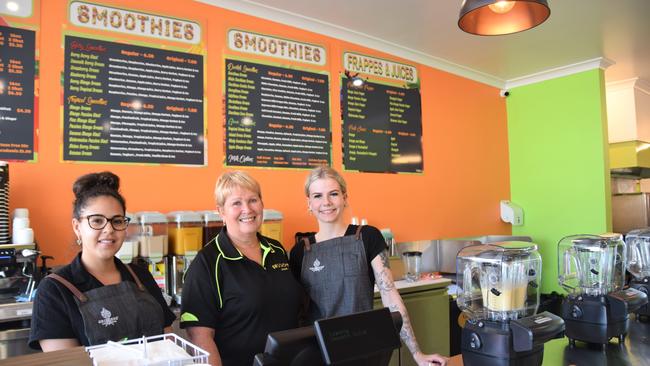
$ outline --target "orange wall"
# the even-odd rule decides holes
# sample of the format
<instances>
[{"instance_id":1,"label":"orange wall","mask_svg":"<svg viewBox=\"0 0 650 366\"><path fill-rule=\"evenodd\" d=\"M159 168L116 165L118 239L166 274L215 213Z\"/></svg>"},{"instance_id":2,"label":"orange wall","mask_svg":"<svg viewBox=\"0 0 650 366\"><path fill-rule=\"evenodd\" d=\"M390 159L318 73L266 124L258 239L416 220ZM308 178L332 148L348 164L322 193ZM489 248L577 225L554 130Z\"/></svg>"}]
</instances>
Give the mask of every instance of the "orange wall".
<instances>
[{"instance_id":1,"label":"orange wall","mask_svg":"<svg viewBox=\"0 0 650 366\"><path fill-rule=\"evenodd\" d=\"M224 171L222 117L223 59L227 51L226 32L232 27L254 32L274 35L322 45L328 50L332 131L332 160L334 168L342 170L341 125L339 99L342 51L355 51L399 61L398 58L335 39L256 18L190 1L110 1L103 4L204 22L207 45L206 69L207 81L208 165L204 167L151 166L66 163L61 162L62 129L61 124L61 74L63 70L62 25L66 20L68 2L63 0L42 1L40 65L40 108L38 161L34 163L10 163L11 207L28 207L36 238L45 254L54 255L58 264L66 263L75 254L71 224L72 182L80 175L91 171L111 170L120 176L129 211L154 210L160 211L214 209L213 188L217 176ZM350 191L349 216L366 217L371 225L391 228L399 241L486 234L510 234L510 227L499 220L499 200L510 198L507 131L505 103L495 88L424 66L418 66L421 80L424 170L422 175L406 175L344 172ZM247 169L262 185L265 206L284 212L284 246L292 246L291 238L296 231L315 230L317 226L308 214L302 186L307 172L300 170L275 170L253 168Z\"/></svg>"}]
</instances>

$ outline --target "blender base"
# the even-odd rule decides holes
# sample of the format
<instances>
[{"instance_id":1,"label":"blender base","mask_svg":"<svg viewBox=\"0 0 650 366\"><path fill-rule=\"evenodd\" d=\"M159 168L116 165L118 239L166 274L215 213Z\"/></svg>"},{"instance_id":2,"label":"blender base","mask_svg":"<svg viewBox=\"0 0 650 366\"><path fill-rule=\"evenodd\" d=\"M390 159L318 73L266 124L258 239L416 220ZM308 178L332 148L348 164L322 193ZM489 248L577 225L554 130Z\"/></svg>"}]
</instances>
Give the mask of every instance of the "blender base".
<instances>
[{"instance_id":1,"label":"blender base","mask_svg":"<svg viewBox=\"0 0 650 366\"><path fill-rule=\"evenodd\" d=\"M513 348L513 342L511 330L500 323L493 323L488 321L481 322L482 326L468 322L465 325L462 331L461 344L461 350L464 366L538 366L542 365L544 348L543 345L535 347L530 351L524 352L516 352Z\"/></svg>"},{"instance_id":2,"label":"blender base","mask_svg":"<svg viewBox=\"0 0 650 366\"><path fill-rule=\"evenodd\" d=\"M562 317L565 322L565 332L566 336L569 340L569 345L573 347L576 340L589 343L605 345L609 343L610 339L616 337L619 341L619 345L622 345L628 330L628 319L627 310L624 304L619 304L617 299L614 299L609 296L586 296L568 297L562 302Z\"/></svg>"},{"instance_id":3,"label":"blender base","mask_svg":"<svg viewBox=\"0 0 650 366\"><path fill-rule=\"evenodd\" d=\"M647 295L650 291L649 279L647 277L642 280L638 281L634 281L634 280L630 283L630 287L640 291ZM645 305L636 310L635 309L636 319L639 321L644 322L648 322L650 318L650 304L645 304Z\"/></svg>"}]
</instances>

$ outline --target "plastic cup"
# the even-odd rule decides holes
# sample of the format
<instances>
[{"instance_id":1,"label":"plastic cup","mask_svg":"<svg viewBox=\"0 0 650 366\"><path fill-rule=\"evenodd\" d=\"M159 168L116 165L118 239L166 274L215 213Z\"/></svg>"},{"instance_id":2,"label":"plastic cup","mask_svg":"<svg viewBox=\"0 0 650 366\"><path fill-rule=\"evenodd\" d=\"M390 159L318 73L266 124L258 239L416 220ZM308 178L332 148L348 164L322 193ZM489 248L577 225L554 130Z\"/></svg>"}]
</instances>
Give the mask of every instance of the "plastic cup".
<instances>
[{"instance_id":1,"label":"plastic cup","mask_svg":"<svg viewBox=\"0 0 650 366\"><path fill-rule=\"evenodd\" d=\"M13 215L14 219L17 218L28 218L29 216L29 210L26 208L16 208Z\"/></svg>"}]
</instances>

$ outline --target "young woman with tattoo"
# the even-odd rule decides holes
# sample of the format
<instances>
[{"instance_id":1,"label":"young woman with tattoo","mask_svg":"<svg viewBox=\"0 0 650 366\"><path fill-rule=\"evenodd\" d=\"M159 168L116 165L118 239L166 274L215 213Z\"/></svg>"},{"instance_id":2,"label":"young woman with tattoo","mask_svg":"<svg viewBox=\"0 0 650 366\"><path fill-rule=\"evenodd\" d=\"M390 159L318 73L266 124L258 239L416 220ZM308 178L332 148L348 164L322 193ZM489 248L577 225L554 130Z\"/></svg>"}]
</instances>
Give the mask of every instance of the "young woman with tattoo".
<instances>
[{"instance_id":1,"label":"young woman with tattoo","mask_svg":"<svg viewBox=\"0 0 650 366\"><path fill-rule=\"evenodd\" d=\"M310 321L364 311L371 310L373 305L373 284L377 285L384 305L392 311L400 311L404 323L399 334L419 366L446 365L448 359L437 354L427 355L421 352L413 331L409 317L403 302L394 284L389 264L386 244L379 230L371 226L348 225L344 221L343 213L347 205L347 186L340 174L330 167L318 167L311 171L305 183L305 189L309 211L318 221L319 229L318 233L300 233L296 234L297 242L290 254L290 266L297 279L302 283L310 297L310 302L308 316Z\"/></svg>"}]
</instances>

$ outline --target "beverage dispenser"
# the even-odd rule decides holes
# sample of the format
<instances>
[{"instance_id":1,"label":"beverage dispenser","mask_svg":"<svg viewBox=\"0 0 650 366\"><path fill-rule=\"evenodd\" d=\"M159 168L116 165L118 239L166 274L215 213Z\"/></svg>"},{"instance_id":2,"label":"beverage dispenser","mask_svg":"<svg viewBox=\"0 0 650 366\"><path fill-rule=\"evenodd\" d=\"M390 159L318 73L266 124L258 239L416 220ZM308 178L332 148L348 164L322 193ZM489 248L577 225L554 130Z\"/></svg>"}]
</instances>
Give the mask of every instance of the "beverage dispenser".
<instances>
[{"instance_id":1,"label":"beverage dispenser","mask_svg":"<svg viewBox=\"0 0 650 366\"><path fill-rule=\"evenodd\" d=\"M203 236L202 245L204 246L211 242L214 238L215 239L223 227L224 225L223 220L220 216L217 211L207 210L209 211L199 211L203 219Z\"/></svg>"},{"instance_id":2,"label":"beverage dispenser","mask_svg":"<svg viewBox=\"0 0 650 366\"><path fill-rule=\"evenodd\" d=\"M566 324L566 334L572 347L576 340L591 343L606 345L612 337L617 337L621 345L628 330L628 313L634 311L647 303L647 295L635 289L623 289L627 255L626 246L620 234L607 236L589 235L573 235L561 239L558 245L559 277L559 284L568 292L568 296L563 300L561 312Z\"/></svg>"},{"instance_id":3,"label":"beverage dispenser","mask_svg":"<svg viewBox=\"0 0 650 366\"><path fill-rule=\"evenodd\" d=\"M645 229L635 230L627 234L625 241L628 248L628 254L627 269L632 276L630 283L630 287L640 291L647 296L650 289L650 227ZM635 311L638 320L647 321L650 317L650 305L646 304Z\"/></svg>"},{"instance_id":4,"label":"beverage dispenser","mask_svg":"<svg viewBox=\"0 0 650 366\"><path fill-rule=\"evenodd\" d=\"M460 289L457 299L458 306L464 312L468 319L462 331L461 346L463 361L466 366L481 365L542 365L544 343L550 339L563 337L564 323L562 319L548 312L537 314L542 264L540 255L534 243L513 241L468 246L460 250L457 256L457 281Z\"/></svg>"},{"instance_id":5,"label":"beverage dispenser","mask_svg":"<svg viewBox=\"0 0 650 366\"><path fill-rule=\"evenodd\" d=\"M265 236L276 240L282 243L282 234L283 236L282 225L283 216L280 211L269 209L264 209L263 214L263 223L261 228L260 233Z\"/></svg>"},{"instance_id":6,"label":"beverage dispenser","mask_svg":"<svg viewBox=\"0 0 650 366\"><path fill-rule=\"evenodd\" d=\"M139 250L140 258L144 261L159 287L166 293L170 292L167 278L168 268L168 263L166 259L168 252L168 233L167 220L166 216L159 212L151 211L144 211L136 213L137 220L140 224L141 232L138 240L140 245Z\"/></svg>"},{"instance_id":7,"label":"beverage dispenser","mask_svg":"<svg viewBox=\"0 0 650 366\"><path fill-rule=\"evenodd\" d=\"M126 237L119 251L114 255L124 263L131 263L139 254L140 238L142 235L142 228L139 221L139 217L132 213L127 212L125 216L129 219L129 224L126 230Z\"/></svg>"},{"instance_id":8,"label":"beverage dispenser","mask_svg":"<svg viewBox=\"0 0 650 366\"><path fill-rule=\"evenodd\" d=\"M176 211L168 213L167 217L169 225L170 262L171 267L170 274L170 293L178 305L181 303L181 297L183 282L183 277L191 262L196 256L202 247L203 241L203 218L199 213L191 211Z\"/></svg>"}]
</instances>

